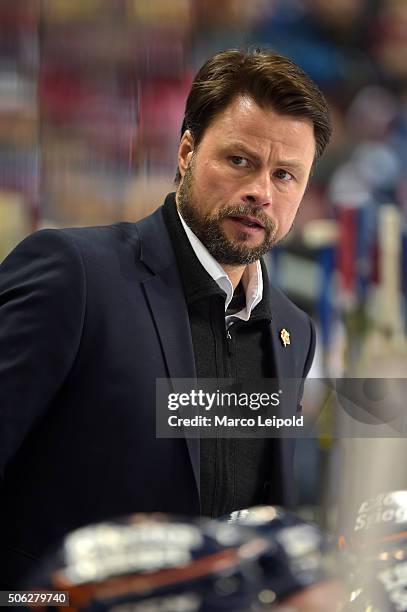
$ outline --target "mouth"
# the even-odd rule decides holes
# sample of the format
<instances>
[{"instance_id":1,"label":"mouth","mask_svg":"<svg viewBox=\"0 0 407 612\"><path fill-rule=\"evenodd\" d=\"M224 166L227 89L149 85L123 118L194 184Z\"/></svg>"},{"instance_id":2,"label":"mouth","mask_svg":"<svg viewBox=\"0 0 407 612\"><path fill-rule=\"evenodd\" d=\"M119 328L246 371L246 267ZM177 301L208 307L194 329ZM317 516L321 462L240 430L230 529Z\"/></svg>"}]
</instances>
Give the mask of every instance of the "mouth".
<instances>
[{"instance_id":1,"label":"mouth","mask_svg":"<svg viewBox=\"0 0 407 612\"><path fill-rule=\"evenodd\" d=\"M231 220L231 221L238 225L241 229L244 228L252 233L253 232L258 232L265 229L264 224L256 218L249 216L238 215L234 215L227 218Z\"/></svg>"}]
</instances>

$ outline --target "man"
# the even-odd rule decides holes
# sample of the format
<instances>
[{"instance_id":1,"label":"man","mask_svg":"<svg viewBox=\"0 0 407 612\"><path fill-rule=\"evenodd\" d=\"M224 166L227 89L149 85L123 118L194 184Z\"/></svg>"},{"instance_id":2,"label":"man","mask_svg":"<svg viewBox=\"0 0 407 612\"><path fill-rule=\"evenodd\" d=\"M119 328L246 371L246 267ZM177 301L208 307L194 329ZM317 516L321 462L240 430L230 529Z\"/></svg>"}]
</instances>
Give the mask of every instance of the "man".
<instances>
[{"instance_id":1,"label":"man","mask_svg":"<svg viewBox=\"0 0 407 612\"><path fill-rule=\"evenodd\" d=\"M292 448L288 441L219 440L156 439L155 427L155 382L157 378L230 377L305 377L313 359L314 334L310 319L270 285L260 257L289 232L307 185L312 166L329 141L330 128L327 107L320 91L293 62L270 52L244 53L233 49L213 56L199 71L188 98L178 157L177 193L168 196L163 207L137 224L121 223L107 227L41 231L25 239L0 267L0 575L5 587L13 586L63 534L83 524L133 512L163 511L171 513L214 516L257 503L290 503L292 485ZM283 329L291 335L291 345L282 342Z\"/></svg>"}]
</instances>

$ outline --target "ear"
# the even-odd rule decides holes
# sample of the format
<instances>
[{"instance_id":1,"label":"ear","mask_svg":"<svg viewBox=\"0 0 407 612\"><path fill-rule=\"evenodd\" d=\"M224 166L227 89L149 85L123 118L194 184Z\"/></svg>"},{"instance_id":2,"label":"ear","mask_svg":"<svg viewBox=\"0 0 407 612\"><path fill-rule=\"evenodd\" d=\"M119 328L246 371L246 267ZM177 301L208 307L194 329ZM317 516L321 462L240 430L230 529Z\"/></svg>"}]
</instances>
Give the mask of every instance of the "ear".
<instances>
[{"instance_id":1,"label":"ear","mask_svg":"<svg viewBox=\"0 0 407 612\"><path fill-rule=\"evenodd\" d=\"M186 130L183 135L180 142L178 150L178 166L181 177L183 177L192 157L194 149L194 143L192 135L190 130Z\"/></svg>"}]
</instances>

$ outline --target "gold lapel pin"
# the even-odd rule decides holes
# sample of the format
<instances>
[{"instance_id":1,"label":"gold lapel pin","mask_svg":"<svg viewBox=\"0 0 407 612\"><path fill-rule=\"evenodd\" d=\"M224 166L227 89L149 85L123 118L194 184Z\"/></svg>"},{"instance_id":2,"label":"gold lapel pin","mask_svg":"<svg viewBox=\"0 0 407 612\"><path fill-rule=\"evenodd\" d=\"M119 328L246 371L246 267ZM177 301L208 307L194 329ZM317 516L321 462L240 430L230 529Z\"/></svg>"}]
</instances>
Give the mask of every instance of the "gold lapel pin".
<instances>
[{"instance_id":1,"label":"gold lapel pin","mask_svg":"<svg viewBox=\"0 0 407 612\"><path fill-rule=\"evenodd\" d=\"M280 331L280 338L285 348L288 345L290 345L290 334L285 328Z\"/></svg>"}]
</instances>

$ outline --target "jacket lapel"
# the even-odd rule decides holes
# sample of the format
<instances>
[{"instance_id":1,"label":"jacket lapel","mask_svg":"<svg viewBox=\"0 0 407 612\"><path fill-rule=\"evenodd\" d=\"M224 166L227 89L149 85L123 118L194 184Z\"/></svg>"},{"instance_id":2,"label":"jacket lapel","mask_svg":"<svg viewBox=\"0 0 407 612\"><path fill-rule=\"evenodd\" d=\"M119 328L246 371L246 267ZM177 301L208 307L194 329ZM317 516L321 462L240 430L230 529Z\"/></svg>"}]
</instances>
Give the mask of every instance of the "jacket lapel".
<instances>
[{"instance_id":1,"label":"jacket lapel","mask_svg":"<svg viewBox=\"0 0 407 612\"><path fill-rule=\"evenodd\" d=\"M160 341L166 366L170 378L196 378L193 349L187 308L182 289L180 285L178 271L174 265L166 269L165 275L159 275L151 276L142 282L145 293Z\"/></svg>"},{"instance_id":2,"label":"jacket lapel","mask_svg":"<svg viewBox=\"0 0 407 612\"><path fill-rule=\"evenodd\" d=\"M293 460L294 446L294 439L281 437L276 439L276 445L275 454L278 465L278 472L275 471L276 483L280 491L281 504L288 508L294 509L296 505L296 496L294 486ZM285 347L281 339L281 330L285 328L282 324L278 313L274 307L274 301L271 293L272 321L270 325L271 344L273 352L275 372L275 377L278 381L279 389L283 389L290 385L290 376L293 377L294 368L292 363L293 355L288 346ZM284 409L284 403L279 415L283 418L289 416ZM289 388L287 395L290 396L293 388ZM295 413L295 409L290 411Z\"/></svg>"},{"instance_id":3,"label":"jacket lapel","mask_svg":"<svg viewBox=\"0 0 407 612\"><path fill-rule=\"evenodd\" d=\"M146 265L150 273L142 281L146 298L159 338L169 378L174 379L196 378L195 362L187 308L177 264L168 233L166 228L160 208L155 213L139 222L137 226L141 242L140 260ZM200 439L185 437L197 487L199 493L200 487ZM176 390L176 383L172 385Z\"/></svg>"}]
</instances>

